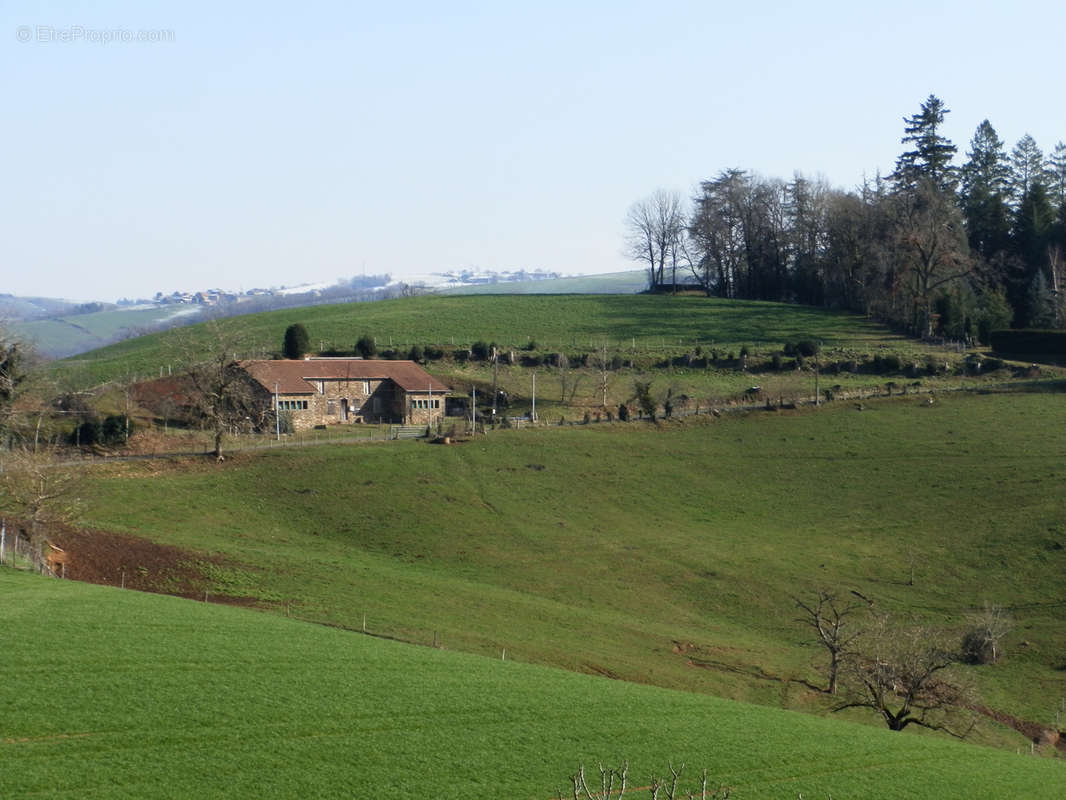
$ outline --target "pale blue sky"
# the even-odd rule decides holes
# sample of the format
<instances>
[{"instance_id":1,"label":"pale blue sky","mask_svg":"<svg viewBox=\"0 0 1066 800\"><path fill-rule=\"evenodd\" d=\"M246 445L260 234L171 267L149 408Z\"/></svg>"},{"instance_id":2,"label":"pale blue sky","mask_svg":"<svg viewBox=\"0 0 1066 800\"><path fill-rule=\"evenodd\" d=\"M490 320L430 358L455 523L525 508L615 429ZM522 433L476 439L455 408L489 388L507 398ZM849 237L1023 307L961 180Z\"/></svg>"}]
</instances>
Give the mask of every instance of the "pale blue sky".
<instances>
[{"instance_id":1,"label":"pale blue sky","mask_svg":"<svg viewBox=\"0 0 1066 800\"><path fill-rule=\"evenodd\" d=\"M5 3L0 11L0 86L3 99L2 292L107 300L176 289L241 288L319 281L366 272L401 276L460 267L549 269L571 274L631 268L621 255L624 212L633 201L660 187L691 193L698 181L734 165L786 179L797 169L846 188L894 165L903 121L932 91L951 109L945 130L963 154L977 124L987 116L1009 145L1029 131L1046 152L1066 136L1062 83L1063 3L897 2L868 8L854 2L713 4L708 2L606 3L248 3L131 3L96 2ZM88 41L114 31L172 31L170 42ZM39 41L46 25L77 41Z\"/></svg>"}]
</instances>

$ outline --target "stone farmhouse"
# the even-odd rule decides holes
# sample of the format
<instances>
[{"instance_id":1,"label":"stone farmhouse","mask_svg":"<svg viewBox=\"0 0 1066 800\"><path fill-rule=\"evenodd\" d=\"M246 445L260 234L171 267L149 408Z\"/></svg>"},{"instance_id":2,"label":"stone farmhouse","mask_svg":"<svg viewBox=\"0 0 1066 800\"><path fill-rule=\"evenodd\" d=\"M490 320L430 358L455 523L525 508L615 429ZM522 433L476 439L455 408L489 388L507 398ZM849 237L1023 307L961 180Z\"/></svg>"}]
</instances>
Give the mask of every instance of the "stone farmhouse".
<instances>
[{"instance_id":1,"label":"stone farmhouse","mask_svg":"<svg viewBox=\"0 0 1066 800\"><path fill-rule=\"evenodd\" d=\"M256 401L274 410L276 401L280 414L288 416L294 430L305 430L316 426L361 423L386 423L412 425L435 425L444 419L445 396L451 389L412 361L370 360L347 358L311 358L301 360L253 360L240 362L239 367L247 373Z\"/></svg>"}]
</instances>

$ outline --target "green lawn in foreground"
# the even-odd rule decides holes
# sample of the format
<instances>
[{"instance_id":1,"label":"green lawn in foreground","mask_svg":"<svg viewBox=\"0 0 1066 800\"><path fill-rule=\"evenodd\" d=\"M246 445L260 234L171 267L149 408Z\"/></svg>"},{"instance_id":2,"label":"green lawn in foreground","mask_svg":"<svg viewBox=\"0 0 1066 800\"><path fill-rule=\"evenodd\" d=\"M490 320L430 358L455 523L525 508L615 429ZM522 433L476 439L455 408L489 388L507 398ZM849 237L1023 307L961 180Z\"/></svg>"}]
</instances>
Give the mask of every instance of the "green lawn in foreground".
<instances>
[{"instance_id":1,"label":"green lawn in foreground","mask_svg":"<svg viewBox=\"0 0 1066 800\"><path fill-rule=\"evenodd\" d=\"M407 349L413 344L454 345L483 340L518 349L534 339L541 350L595 349L606 339L614 349L660 350L700 344L738 350L742 344L780 346L788 340L811 337L832 346L849 346L868 353L881 344L909 351L910 341L857 315L786 304L701 298L640 295L499 295L495 296L427 296L375 302L308 307L241 316L219 321L223 330L239 332L245 355L258 357L279 351L285 328L294 322L305 324L315 351L333 347L350 351L361 335L375 336L380 350L389 347ZM153 377L178 359L174 336L190 335L209 352L209 334L201 325L121 342L62 363L60 368L82 373L86 380L102 381L129 374Z\"/></svg>"},{"instance_id":2,"label":"green lawn in foreground","mask_svg":"<svg viewBox=\"0 0 1066 800\"><path fill-rule=\"evenodd\" d=\"M1066 795L1066 766L1061 762L807 716L515 663L389 642L244 610L47 579L0 569L0 628L5 646L0 687L0 797L25 798L337 797L547 800L578 765L629 758L634 786L646 785L650 771L664 772L669 761L708 768L713 779L733 787L733 798L972 798L1058 798Z\"/></svg>"},{"instance_id":3,"label":"green lawn in foreground","mask_svg":"<svg viewBox=\"0 0 1066 800\"><path fill-rule=\"evenodd\" d=\"M1066 647L1061 590L1066 558L1066 415L1062 394L941 396L933 406L914 396L868 404L862 412L840 403L814 411L752 414L656 428L641 423L504 432L450 448L405 441L387 446L336 446L242 456L220 467L212 463L122 465L91 472L89 524L227 557L244 565L211 590L247 596L301 617L359 628L365 613L372 631L489 655L506 648L513 658L631 680L801 708L824 709L823 700L789 679L819 680L823 656L795 621L791 596L827 588L874 597L879 609L958 631L967 612L988 602L1014 607L1017 620L1003 664L964 670L991 706L1029 720L1050 720L1066 688L1061 656ZM1016 746L1022 741L987 731L983 734ZM692 657L712 668L696 670Z\"/></svg>"}]
</instances>

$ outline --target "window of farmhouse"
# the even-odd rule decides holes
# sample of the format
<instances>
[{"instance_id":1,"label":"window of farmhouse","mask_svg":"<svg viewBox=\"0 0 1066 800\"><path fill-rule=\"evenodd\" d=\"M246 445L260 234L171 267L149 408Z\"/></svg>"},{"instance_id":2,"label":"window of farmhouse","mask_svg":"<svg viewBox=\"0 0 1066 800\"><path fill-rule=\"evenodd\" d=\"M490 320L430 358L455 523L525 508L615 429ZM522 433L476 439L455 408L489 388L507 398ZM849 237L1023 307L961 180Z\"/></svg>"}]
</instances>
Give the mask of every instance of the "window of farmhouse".
<instances>
[{"instance_id":1,"label":"window of farmhouse","mask_svg":"<svg viewBox=\"0 0 1066 800\"><path fill-rule=\"evenodd\" d=\"M327 415L336 415L336 400L327 400Z\"/></svg>"},{"instance_id":2,"label":"window of farmhouse","mask_svg":"<svg viewBox=\"0 0 1066 800\"><path fill-rule=\"evenodd\" d=\"M281 400L279 404L281 410L307 410L309 406L309 401L305 400Z\"/></svg>"}]
</instances>

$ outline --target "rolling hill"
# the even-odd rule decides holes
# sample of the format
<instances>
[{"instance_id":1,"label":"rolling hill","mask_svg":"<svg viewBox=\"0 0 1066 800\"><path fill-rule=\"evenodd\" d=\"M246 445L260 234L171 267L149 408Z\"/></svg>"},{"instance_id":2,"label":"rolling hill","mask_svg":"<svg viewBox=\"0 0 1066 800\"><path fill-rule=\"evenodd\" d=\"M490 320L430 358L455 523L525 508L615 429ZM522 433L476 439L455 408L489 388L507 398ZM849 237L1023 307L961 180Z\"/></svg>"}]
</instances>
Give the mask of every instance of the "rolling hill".
<instances>
[{"instance_id":1,"label":"rolling hill","mask_svg":"<svg viewBox=\"0 0 1066 800\"><path fill-rule=\"evenodd\" d=\"M688 776L707 767L712 787L729 786L732 798L860 797L867 798L1058 798L1066 791L1066 764L927 737L912 736L712 698L435 649L415 647L238 609L1 571L0 623L5 641L0 723L0 795L7 800L26 798L318 797L439 798L507 797L540 800L554 796L580 764L630 762L630 786L647 786L650 777L684 761Z\"/></svg>"},{"instance_id":2,"label":"rolling hill","mask_svg":"<svg viewBox=\"0 0 1066 800\"><path fill-rule=\"evenodd\" d=\"M315 621L374 631L398 638L488 655L505 648L517 659L674 688L822 712L827 702L806 685L822 682L823 656L797 621L793 598L826 589L872 597L878 610L962 635L968 614L989 602L1011 608L1017 620L1003 664L964 670L989 706L1025 720L1045 721L1066 690L1060 585L1066 541L1061 512L1066 484L1061 415L1062 394L945 395L932 405L911 396L867 404L861 412L841 402L817 411L754 413L655 426L639 423L500 432L451 447L409 443L331 446L239 456L222 467L198 461L130 463L90 471L86 522L93 527L132 534L188 550L187 562L203 566L202 589ZM1008 744L1014 732L985 726L985 738ZM169 576L160 573L157 588L166 592ZM77 541L64 541L77 559Z\"/></svg>"}]
</instances>

